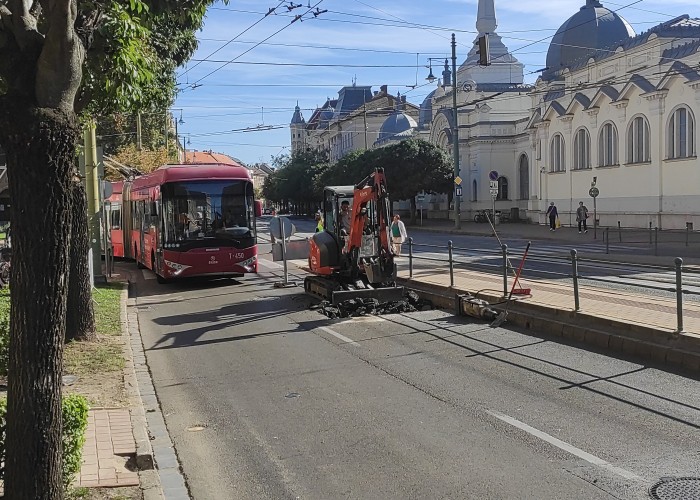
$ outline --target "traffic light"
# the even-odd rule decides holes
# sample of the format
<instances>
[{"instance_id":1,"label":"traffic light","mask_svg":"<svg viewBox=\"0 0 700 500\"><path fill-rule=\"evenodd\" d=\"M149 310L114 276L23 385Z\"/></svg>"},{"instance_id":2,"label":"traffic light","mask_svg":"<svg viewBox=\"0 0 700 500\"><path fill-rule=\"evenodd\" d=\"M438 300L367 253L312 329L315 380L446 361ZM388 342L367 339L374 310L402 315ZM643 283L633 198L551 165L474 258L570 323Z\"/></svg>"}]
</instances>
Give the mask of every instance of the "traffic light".
<instances>
[{"instance_id":1,"label":"traffic light","mask_svg":"<svg viewBox=\"0 0 700 500\"><path fill-rule=\"evenodd\" d=\"M478 43L479 51L478 49L479 59L479 66L486 66L490 65L490 64L488 33L478 37Z\"/></svg>"}]
</instances>

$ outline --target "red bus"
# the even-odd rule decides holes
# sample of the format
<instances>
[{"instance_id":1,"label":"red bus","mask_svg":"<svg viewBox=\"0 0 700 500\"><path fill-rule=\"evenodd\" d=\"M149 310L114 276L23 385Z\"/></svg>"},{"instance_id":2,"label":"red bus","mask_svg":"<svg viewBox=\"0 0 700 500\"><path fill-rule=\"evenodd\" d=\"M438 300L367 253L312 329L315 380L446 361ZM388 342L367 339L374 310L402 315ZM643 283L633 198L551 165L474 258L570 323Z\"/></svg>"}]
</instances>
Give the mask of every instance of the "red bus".
<instances>
[{"instance_id":1,"label":"red bus","mask_svg":"<svg viewBox=\"0 0 700 500\"><path fill-rule=\"evenodd\" d=\"M149 174L124 182L122 190L122 228L124 256L135 260L139 266L152 269L161 284L173 278L200 276L237 276L258 271L256 221L259 210L254 198L252 179L247 167L222 164L165 165ZM113 225L111 230L116 256L118 235Z\"/></svg>"},{"instance_id":2,"label":"red bus","mask_svg":"<svg viewBox=\"0 0 700 500\"><path fill-rule=\"evenodd\" d=\"M112 193L105 201L105 210L111 245L113 252L113 257L124 257L123 233L122 224L122 200L123 180L116 182L111 182L112 189Z\"/></svg>"}]
</instances>

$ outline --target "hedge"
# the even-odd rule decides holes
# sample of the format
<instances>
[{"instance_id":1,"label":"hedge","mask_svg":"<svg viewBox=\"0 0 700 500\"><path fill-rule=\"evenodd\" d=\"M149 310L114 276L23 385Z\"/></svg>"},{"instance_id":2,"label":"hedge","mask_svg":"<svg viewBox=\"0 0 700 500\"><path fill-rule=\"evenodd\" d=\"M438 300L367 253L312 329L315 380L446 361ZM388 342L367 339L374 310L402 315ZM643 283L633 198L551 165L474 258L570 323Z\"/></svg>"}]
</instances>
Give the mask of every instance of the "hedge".
<instances>
[{"instance_id":1,"label":"hedge","mask_svg":"<svg viewBox=\"0 0 700 500\"><path fill-rule=\"evenodd\" d=\"M66 489L71 485L81 466L82 460L82 450L85 439L85 433L87 426L89 405L86 398L80 395L72 394L64 397L62 403L63 433L62 437L63 445L63 482ZM6 451L5 447L6 435L6 409L7 401L3 397L0 401L0 480L4 479Z\"/></svg>"}]
</instances>

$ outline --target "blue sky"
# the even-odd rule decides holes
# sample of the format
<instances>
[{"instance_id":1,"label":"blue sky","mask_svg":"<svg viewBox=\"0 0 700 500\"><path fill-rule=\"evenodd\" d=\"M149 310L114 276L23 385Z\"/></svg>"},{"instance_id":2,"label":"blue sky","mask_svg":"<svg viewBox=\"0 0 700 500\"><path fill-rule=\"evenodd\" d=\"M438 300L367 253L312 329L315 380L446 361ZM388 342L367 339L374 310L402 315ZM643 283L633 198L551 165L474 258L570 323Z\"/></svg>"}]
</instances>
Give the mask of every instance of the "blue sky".
<instances>
[{"instance_id":1,"label":"blue sky","mask_svg":"<svg viewBox=\"0 0 700 500\"><path fill-rule=\"evenodd\" d=\"M203 30L198 35L199 47L192 60L178 71L179 94L172 110L176 118L182 118L178 133L189 141L188 149L207 150L229 154L248 163L269 162L272 156L289 153L290 135L288 126L297 100L305 118L309 118L314 108L335 97L340 88L356 80L357 85L371 85L374 91L386 83L391 94L405 94L409 102L419 105L435 85L426 83L428 57L450 57L450 36L454 31L457 42L457 65L462 64L474 41L477 0L321 0L289 2L250 0L231 0L227 5L219 2L209 9ZM548 43L558 27L584 4L586 0L496 0L497 32L511 51L525 66L526 82L534 83L539 69L544 67ZM681 14L700 17L698 0L616 0L602 4L623 16L638 33ZM440 76L441 64L433 65L433 74ZM273 14L264 16L272 7L277 7ZM297 14L302 16L299 21L291 22ZM312 12L328 10L315 17ZM289 5L302 5L289 11ZM250 131L261 126L267 130Z\"/></svg>"}]
</instances>

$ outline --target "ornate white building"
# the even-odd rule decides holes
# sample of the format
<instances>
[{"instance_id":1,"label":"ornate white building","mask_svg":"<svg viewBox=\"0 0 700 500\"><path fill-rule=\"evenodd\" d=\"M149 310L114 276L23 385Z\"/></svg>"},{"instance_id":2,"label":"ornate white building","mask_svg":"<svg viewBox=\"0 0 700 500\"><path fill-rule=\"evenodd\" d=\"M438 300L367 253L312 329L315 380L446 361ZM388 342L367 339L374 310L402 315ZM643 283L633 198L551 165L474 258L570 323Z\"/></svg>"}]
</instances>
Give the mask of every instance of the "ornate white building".
<instances>
[{"instance_id":1,"label":"ornate white building","mask_svg":"<svg viewBox=\"0 0 700 500\"><path fill-rule=\"evenodd\" d=\"M552 42L547 57L547 69L538 81L532 94L533 111L529 125L532 193L530 214L541 214L550 200L554 201L566 222L575 220L575 210L580 200L592 206L589 191L594 181L600 194L596 201L600 224L636 227L685 228L688 222L700 227L700 162L697 157L697 118L700 112L700 19L680 16L636 36L625 21L595 0L588 0L585 6L562 26ZM592 44L597 50L585 49Z\"/></svg>"},{"instance_id":2,"label":"ornate white building","mask_svg":"<svg viewBox=\"0 0 700 500\"><path fill-rule=\"evenodd\" d=\"M585 4L559 28L549 47L545 69L534 85L523 85L523 67L504 45L498 35L494 0L479 0L476 24L479 35L489 35L491 66L479 66L476 44L457 71L457 105L460 176L463 180L462 217L470 220L475 210L491 207L488 173L495 170L499 173L496 209L536 222L544 222L544 211L551 200L557 204L563 223L575 223L575 210L580 200L593 208L589 192L593 182L598 190L597 214L601 224L634 227L685 228L688 222L700 228L700 161L697 156L698 120L700 113L700 19L683 15L636 35L627 21L595 0L585 0ZM424 99L418 114L413 106L387 94L385 86L353 109L338 113L338 101L329 101L305 123L298 108L291 123L292 147L328 147L333 160L358 147L380 146L390 141L419 136L452 152L454 120L452 76L446 60L443 81ZM427 208L445 216L450 215L447 196L435 196ZM368 121L370 101L376 102L373 111L391 109L392 121L380 136L388 115L379 113ZM364 140L357 144L357 125L361 120Z\"/></svg>"}]
</instances>

